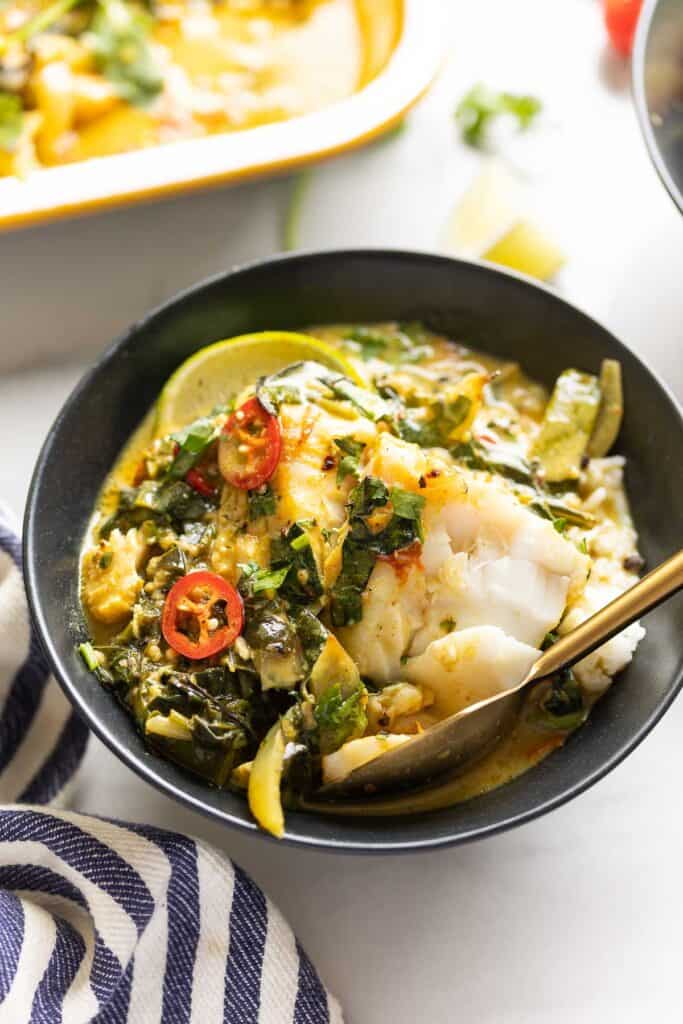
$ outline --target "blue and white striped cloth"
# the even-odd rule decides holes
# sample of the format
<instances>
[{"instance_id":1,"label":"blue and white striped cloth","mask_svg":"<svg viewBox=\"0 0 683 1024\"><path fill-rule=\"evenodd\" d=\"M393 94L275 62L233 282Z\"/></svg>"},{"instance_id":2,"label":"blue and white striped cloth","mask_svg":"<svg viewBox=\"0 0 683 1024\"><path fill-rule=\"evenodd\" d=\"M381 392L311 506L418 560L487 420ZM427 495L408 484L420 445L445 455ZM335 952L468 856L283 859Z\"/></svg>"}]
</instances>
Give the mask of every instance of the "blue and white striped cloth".
<instances>
[{"instance_id":1,"label":"blue and white striped cloth","mask_svg":"<svg viewBox=\"0 0 683 1024\"><path fill-rule=\"evenodd\" d=\"M199 841L152 827L88 817L61 810L87 743L87 732L52 679L30 624L20 571L20 545L5 519L0 516L0 1024L86 1024L153 1024L341 1024L343 1015L280 914L242 870Z\"/></svg>"}]
</instances>

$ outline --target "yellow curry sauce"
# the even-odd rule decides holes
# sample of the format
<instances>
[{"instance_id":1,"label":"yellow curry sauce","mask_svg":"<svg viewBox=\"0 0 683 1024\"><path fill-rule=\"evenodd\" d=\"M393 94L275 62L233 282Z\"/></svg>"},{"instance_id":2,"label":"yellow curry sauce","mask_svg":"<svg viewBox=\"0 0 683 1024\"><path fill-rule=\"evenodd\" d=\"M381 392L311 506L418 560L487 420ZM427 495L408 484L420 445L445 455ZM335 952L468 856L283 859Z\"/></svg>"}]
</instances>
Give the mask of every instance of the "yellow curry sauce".
<instances>
[{"instance_id":1,"label":"yellow curry sauce","mask_svg":"<svg viewBox=\"0 0 683 1024\"><path fill-rule=\"evenodd\" d=\"M353 94L381 71L396 44L401 26L401 0L172 0L146 3L139 0L11 0L0 7L0 175L24 174L36 167L56 165L281 121L326 107Z\"/></svg>"},{"instance_id":2,"label":"yellow curry sauce","mask_svg":"<svg viewBox=\"0 0 683 1024\"><path fill-rule=\"evenodd\" d=\"M347 814L400 814L435 809L484 793L523 773L560 745L586 718L592 705L631 656L640 634L633 636L627 649L594 654L563 679L539 686L525 702L514 730L488 755L462 775L414 793L327 805L316 800L310 778L319 778L321 752L323 780L335 781L335 774L353 767L343 753L375 734L379 741L417 733L454 709L444 704L437 678L444 664L427 660L429 651L453 640L449 661L468 656L456 641L481 624L516 621L503 606L509 597L500 590L529 587L528 611L545 625L522 624L512 652L517 658L523 639L527 653L553 640L552 630L568 630L635 580L639 566L634 532L622 484L623 460L600 452L587 456L605 398L598 378L569 369L559 378L551 397L516 364L494 358L415 325L381 324L308 328L308 333L344 352L376 397L403 411L396 442L389 427L367 446L385 447L364 472L374 472L400 486L391 491L395 515L402 485L410 488L410 460L418 457L429 470L419 484L427 496L427 540L417 524L416 533L406 536L407 547L376 563L362 596L362 620L337 618L326 585L306 608L321 618L341 653L334 671L353 674L363 690L364 725L346 735L346 743L316 748L320 733L286 725L281 749L303 747L313 737L315 771L303 784L296 775L287 784L286 801L319 811ZM315 449L315 406L334 416L335 430L369 438L369 423L360 415L354 400L314 398L309 427L298 426L301 460L316 468L299 479L296 465L281 468L273 478L280 513L254 526L253 519L232 536L242 555L220 548L221 518L227 517L225 488L220 507L203 517L217 532L208 546L191 550L190 571L208 566L243 586L246 560L253 558L265 574L278 564L274 550L295 520L298 533L292 548L300 552L303 543L326 549L325 573L336 543L344 543L350 525L318 535L313 510L327 485L318 467L322 449ZM168 440L154 438L153 410L125 449L104 488L84 554L84 605L88 613L98 606L88 587L100 588L102 574L94 564L106 547L104 524L121 521L122 537L132 538L148 526L132 527L125 511L121 520L122 496L140 484L140 466L168 456ZM464 596L460 623L448 616L439 621L439 601L448 600L448 588L462 586L468 555L461 551L456 574L442 580L430 570L428 549L449 511L451 494L456 516L480 515L484 524L474 545L482 566L496 560L502 574L483 597ZM149 706L169 700L154 681L151 690L133 686L119 694L156 750L220 785L245 789L252 769L253 748L236 760L232 751L228 769L218 774L213 761L202 766L194 763L186 719L176 716L173 722L152 711L156 725L149 731ZM432 572L428 601L435 607L422 612L398 651L386 653L396 638L382 632L396 605L412 605L411 578ZM91 638L104 654L92 653L94 671L111 672L110 646L123 626L124 643L133 642L137 659L149 657L144 638L132 639L127 620L107 624L95 614L88 617ZM157 635L145 671L178 671L178 657ZM178 544L177 531L147 564L145 591L163 601L157 562ZM429 491L442 485L438 477L452 465L460 490L447 491L443 515L430 506ZM558 559L563 568L545 572L541 591L537 586L537 566L528 581L530 559L542 558L537 547L548 546L547 566ZM281 390L283 380L267 379L278 397L282 425L291 415L307 417ZM333 443L328 440L322 471L339 472L340 460ZM507 515L518 516L520 505L529 523L506 539ZM449 441L434 435L442 426L438 416L456 408L460 416L447 422ZM543 482L543 458L566 479L560 484ZM316 689L322 654L303 690ZM264 739L260 732L261 749L272 744L274 725ZM454 548L459 528L457 521L448 524ZM387 528L382 506L370 516L383 520L378 529ZM344 494L351 505L357 500L349 482ZM233 654L218 663L234 668ZM558 409L564 417L562 431L558 431ZM267 683L281 693L282 681ZM553 452L543 450L549 435ZM258 662L265 691L264 664ZM199 669L217 665L212 658ZM270 543L270 558L261 545ZM253 595L246 589L246 608Z\"/></svg>"}]
</instances>

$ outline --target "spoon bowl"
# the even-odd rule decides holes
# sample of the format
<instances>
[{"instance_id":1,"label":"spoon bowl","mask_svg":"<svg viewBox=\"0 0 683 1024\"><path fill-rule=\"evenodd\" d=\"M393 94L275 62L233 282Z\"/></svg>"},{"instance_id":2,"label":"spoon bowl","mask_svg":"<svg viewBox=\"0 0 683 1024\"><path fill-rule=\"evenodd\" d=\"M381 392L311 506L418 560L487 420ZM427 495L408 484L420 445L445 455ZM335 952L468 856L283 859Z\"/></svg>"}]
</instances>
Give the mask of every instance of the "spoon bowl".
<instances>
[{"instance_id":1,"label":"spoon bowl","mask_svg":"<svg viewBox=\"0 0 683 1024\"><path fill-rule=\"evenodd\" d=\"M526 675L515 687L473 704L446 718L410 741L360 766L339 782L321 787L318 796L325 798L338 798L360 793L369 795L388 789L401 789L427 782L448 772L452 775L464 770L495 747L511 728L527 691L542 680L575 663L643 615L683 588L683 548L629 589L556 642L538 658Z\"/></svg>"}]
</instances>

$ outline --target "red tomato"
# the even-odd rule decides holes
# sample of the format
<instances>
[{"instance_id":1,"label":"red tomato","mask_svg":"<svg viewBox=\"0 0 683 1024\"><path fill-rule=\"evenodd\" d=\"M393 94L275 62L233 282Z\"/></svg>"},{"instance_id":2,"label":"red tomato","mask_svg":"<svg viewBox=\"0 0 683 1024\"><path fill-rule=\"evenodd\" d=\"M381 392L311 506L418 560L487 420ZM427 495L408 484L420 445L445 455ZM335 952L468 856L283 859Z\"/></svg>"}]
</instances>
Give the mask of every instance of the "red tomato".
<instances>
[{"instance_id":1,"label":"red tomato","mask_svg":"<svg viewBox=\"0 0 683 1024\"><path fill-rule=\"evenodd\" d=\"M218 458L220 471L228 482L243 490L250 490L260 487L273 475L281 456L282 440L278 420L263 407L257 398L252 397L230 416L220 436Z\"/></svg>"},{"instance_id":2,"label":"red tomato","mask_svg":"<svg viewBox=\"0 0 683 1024\"><path fill-rule=\"evenodd\" d=\"M167 595L162 615L161 629L166 642L178 653L192 660L198 660L212 656L232 644L242 631L244 618L241 598L233 586L217 574L204 570L189 573L177 581ZM210 624L213 617L225 623L212 629Z\"/></svg>"},{"instance_id":3,"label":"red tomato","mask_svg":"<svg viewBox=\"0 0 683 1024\"><path fill-rule=\"evenodd\" d=\"M604 16L605 22L612 45L622 56L630 56L632 49L637 24L643 0L603 0Z\"/></svg>"}]
</instances>

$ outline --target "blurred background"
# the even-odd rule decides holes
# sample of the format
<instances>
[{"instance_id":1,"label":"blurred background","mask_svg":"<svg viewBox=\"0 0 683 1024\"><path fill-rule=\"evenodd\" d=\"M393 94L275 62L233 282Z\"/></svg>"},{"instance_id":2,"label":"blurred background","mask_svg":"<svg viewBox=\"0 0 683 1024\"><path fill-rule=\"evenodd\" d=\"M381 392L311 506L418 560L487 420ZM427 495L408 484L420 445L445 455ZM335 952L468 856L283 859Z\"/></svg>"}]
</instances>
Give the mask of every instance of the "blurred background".
<instances>
[{"instance_id":1,"label":"blurred background","mask_svg":"<svg viewBox=\"0 0 683 1024\"><path fill-rule=\"evenodd\" d=\"M42 439L65 396L98 351L146 311L201 278L284 249L391 246L483 255L520 223L531 226L553 288L597 318L646 359L678 395L683 397L683 289L683 220L650 163L631 95L630 62L608 41L601 0L476 0L442 0L448 25L444 64L428 94L399 129L365 148L298 173L0 235L0 430L6 443L0 467L0 495L20 517L32 466ZM544 1022L679 1021L678 985L683 825L678 814L682 707L679 701L646 744L596 789L541 821L477 846L398 860L349 859L285 849L220 830L144 786L93 739L76 801L77 809L145 820L203 835L238 859L280 904L355 1024L458 1021L497 1024ZM488 90L539 101L526 131L514 112L488 126L484 149L467 143L467 110L454 117L460 103L479 82ZM482 224L481 207L496 214Z\"/></svg>"}]
</instances>

